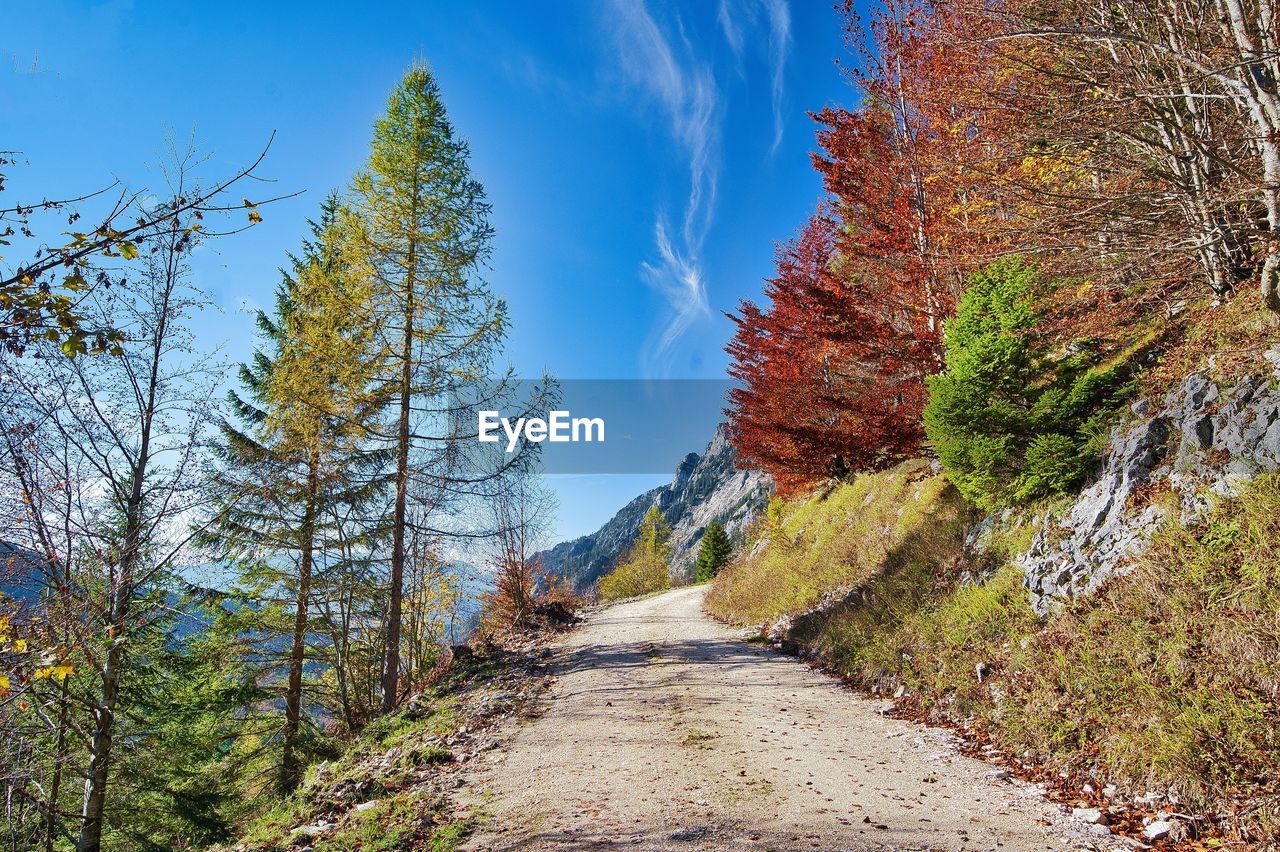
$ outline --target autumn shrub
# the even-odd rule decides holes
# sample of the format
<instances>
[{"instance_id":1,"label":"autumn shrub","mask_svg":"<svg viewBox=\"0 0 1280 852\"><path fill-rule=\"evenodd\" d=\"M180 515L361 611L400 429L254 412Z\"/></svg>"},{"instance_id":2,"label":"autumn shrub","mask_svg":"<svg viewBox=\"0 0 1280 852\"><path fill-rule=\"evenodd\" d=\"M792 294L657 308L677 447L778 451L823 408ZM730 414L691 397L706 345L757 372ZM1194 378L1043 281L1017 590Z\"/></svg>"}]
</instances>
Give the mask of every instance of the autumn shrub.
<instances>
[{"instance_id":1,"label":"autumn shrub","mask_svg":"<svg viewBox=\"0 0 1280 852\"><path fill-rule=\"evenodd\" d=\"M667 562L650 554L634 554L624 559L611 571L599 580L599 589L601 601L610 602L646 595L669 588L670 582Z\"/></svg>"},{"instance_id":2,"label":"autumn shrub","mask_svg":"<svg viewBox=\"0 0 1280 852\"><path fill-rule=\"evenodd\" d=\"M945 324L945 372L928 380L930 398L923 414L926 432L952 481L965 497L986 511L1066 491L1078 485L1096 460L1096 434L1131 390L1125 360L1096 364L1088 346L1079 341L1062 351L1053 348L1051 339L1042 328L1043 316L1037 305L1038 294L1047 286L1034 265L1018 257L997 261L974 275L954 317Z\"/></svg>"},{"instance_id":3,"label":"autumn shrub","mask_svg":"<svg viewBox=\"0 0 1280 852\"><path fill-rule=\"evenodd\" d=\"M636 542L612 570L598 581L598 590L602 601L609 602L650 594L670 587L670 555L667 540L670 530L657 506L651 507L641 523Z\"/></svg>"}]
</instances>

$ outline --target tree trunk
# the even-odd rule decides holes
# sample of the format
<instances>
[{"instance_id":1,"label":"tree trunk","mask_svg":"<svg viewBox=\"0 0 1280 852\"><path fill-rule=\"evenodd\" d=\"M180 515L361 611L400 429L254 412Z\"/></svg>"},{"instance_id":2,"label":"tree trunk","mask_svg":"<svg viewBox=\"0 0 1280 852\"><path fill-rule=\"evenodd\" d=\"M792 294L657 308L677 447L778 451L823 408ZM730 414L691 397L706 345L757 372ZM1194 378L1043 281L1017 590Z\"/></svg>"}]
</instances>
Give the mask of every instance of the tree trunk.
<instances>
[{"instance_id":1,"label":"tree trunk","mask_svg":"<svg viewBox=\"0 0 1280 852\"><path fill-rule=\"evenodd\" d=\"M410 416L414 322L414 290L413 270L415 251L412 244L410 248L409 275L406 290L400 385L399 416L391 568L389 581L390 591L387 616L385 657L382 684L381 712L388 713L397 706L399 695L400 642L402 611L403 578L405 558L405 533L407 517L408 459L410 435Z\"/></svg>"},{"instance_id":2,"label":"tree trunk","mask_svg":"<svg viewBox=\"0 0 1280 852\"><path fill-rule=\"evenodd\" d=\"M318 485L316 467L317 462L314 457L309 461L307 501L302 530L295 615L286 698L283 751L281 766L281 789L287 792L295 788L301 777L301 766L296 754L296 746L302 711L302 680L305 654L314 548L314 532Z\"/></svg>"},{"instance_id":3,"label":"tree trunk","mask_svg":"<svg viewBox=\"0 0 1280 852\"><path fill-rule=\"evenodd\" d=\"M58 820L59 801L63 772L63 765L66 759L66 734L69 708L66 679L62 680L57 731L54 754L54 766L48 794L48 803L47 820L44 844L46 852L53 852Z\"/></svg>"},{"instance_id":4,"label":"tree trunk","mask_svg":"<svg viewBox=\"0 0 1280 852\"><path fill-rule=\"evenodd\" d=\"M1264 305L1272 311L1280 312L1280 218L1280 91L1277 87L1280 83L1280 33L1276 27L1276 8L1269 2L1260 2L1254 9L1247 8L1241 0L1219 0L1223 25L1235 41L1241 61L1239 71L1242 95L1240 99L1248 110L1256 129L1256 148L1263 163L1262 199L1266 212L1267 233L1264 240L1264 260L1260 278L1260 290Z\"/></svg>"},{"instance_id":5,"label":"tree trunk","mask_svg":"<svg viewBox=\"0 0 1280 852\"><path fill-rule=\"evenodd\" d=\"M77 852L96 852L100 850L117 704L124 660L125 643L131 606L135 592L135 569L141 552L143 529L144 487L149 475L150 449L160 377L160 365L165 348L174 278L171 254L169 275L158 309L159 320L149 342L151 347L145 404L141 408L141 422L136 460L129 471L129 492L124 504L124 528L114 582L110 588L107 655L102 670L102 697L94 711L94 722L89 764L86 774L81 830L77 844Z\"/></svg>"},{"instance_id":6,"label":"tree trunk","mask_svg":"<svg viewBox=\"0 0 1280 852\"><path fill-rule=\"evenodd\" d=\"M114 733L115 714L124 662L125 638L134 589L134 570L140 546L142 522L143 484L146 476L149 454L150 416L144 418L144 424L138 462L134 467L132 489L126 505L125 528L116 581L112 587L108 636L109 645L102 671L102 697L93 711L94 722L90 748L90 760L86 776L81 830L77 846L78 852L98 852L101 846L105 806ZM155 408L149 405L148 415Z\"/></svg>"}]
</instances>

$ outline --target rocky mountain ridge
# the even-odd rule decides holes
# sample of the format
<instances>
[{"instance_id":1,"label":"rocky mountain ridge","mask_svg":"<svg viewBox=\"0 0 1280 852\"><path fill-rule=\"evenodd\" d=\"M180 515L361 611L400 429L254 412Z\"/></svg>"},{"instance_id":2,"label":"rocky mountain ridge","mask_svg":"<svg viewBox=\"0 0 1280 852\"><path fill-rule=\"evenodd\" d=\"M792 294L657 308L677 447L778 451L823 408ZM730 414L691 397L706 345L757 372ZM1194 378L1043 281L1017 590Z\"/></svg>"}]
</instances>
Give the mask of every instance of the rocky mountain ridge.
<instances>
[{"instance_id":1,"label":"rocky mountain ridge","mask_svg":"<svg viewBox=\"0 0 1280 852\"><path fill-rule=\"evenodd\" d=\"M728 440L725 426L721 423L702 455L690 453L680 462L670 483L645 492L628 503L595 533L562 543L537 554L551 574L569 579L577 588L585 589L605 574L634 541L642 518L651 506L657 506L671 527L672 573L674 579L688 579L702 534L713 519L724 525L731 539L738 538L767 502L773 488L771 480L760 472L738 470L736 452Z\"/></svg>"}]
</instances>

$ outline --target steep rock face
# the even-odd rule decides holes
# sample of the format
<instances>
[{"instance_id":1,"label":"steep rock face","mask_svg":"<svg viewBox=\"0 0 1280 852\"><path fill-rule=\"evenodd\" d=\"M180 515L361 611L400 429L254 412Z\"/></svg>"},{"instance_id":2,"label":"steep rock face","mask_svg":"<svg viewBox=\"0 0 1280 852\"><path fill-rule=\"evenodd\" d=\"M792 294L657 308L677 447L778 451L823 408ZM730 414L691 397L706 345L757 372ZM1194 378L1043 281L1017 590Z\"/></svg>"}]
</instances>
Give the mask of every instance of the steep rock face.
<instances>
[{"instance_id":1,"label":"steep rock face","mask_svg":"<svg viewBox=\"0 0 1280 852\"><path fill-rule=\"evenodd\" d=\"M1166 516L1159 504L1149 504L1144 496L1164 486L1176 491L1182 523L1193 521L1207 506L1213 495L1229 495L1258 473L1280 467L1280 347L1266 353L1274 371L1248 378L1225 390L1202 372L1192 373L1157 406L1144 399L1133 406L1134 419L1114 430L1111 444L1094 479L1063 514L1045 518L1028 553L1020 559L1035 608L1043 614L1067 600L1095 590L1103 581L1123 570L1126 558L1138 552Z\"/></svg>"},{"instance_id":2,"label":"steep rock face","mask_svg":"<svg viewBox=\"0 0 1280 852\"><path fill-rule=\"evenodd\" d=\"M737 456L721 424L703 454L690 453L679 464L671 483L651 490L633 499L595 533L557 545L539 554L547 570L556 575L567 577L577 588L585 588L604 574L634 541L641 521L650 507L657 505L671 526L672 576L678 579L688 579L702 534L710 520L719 520L732 538L737 537L766 503L772 491L772 482L760 472L738 470L736 464Z\"/></svg>"}]
</instances>

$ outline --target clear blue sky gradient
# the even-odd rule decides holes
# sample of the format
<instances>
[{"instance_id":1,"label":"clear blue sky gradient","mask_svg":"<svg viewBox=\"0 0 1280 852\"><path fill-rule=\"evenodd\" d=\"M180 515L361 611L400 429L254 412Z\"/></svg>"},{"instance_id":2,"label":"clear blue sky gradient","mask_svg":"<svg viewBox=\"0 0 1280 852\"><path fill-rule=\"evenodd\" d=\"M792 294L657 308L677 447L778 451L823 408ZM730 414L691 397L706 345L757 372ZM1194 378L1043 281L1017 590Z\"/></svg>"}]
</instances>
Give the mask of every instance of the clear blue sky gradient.
<instances>
[{"instance_id":1,"label":"clear blue sky gradient","mask_svg":"<svg viewBox=\"0 0 1280 852\"><path fill-rule=\"evenodd\" d=\"M809 163L814 127L806 112L855 98L834 63L843 50L839 17L823 0L735 0L731 2L456 2L276 3L70 2L9 0L0 45L0 148L21 151L29 163L10 177L10 200L78 194L118 177L133 186L160 186L155 169L171 136L184 143L192 133L209 157L208 175L224 173L253 159L274 130L277 137L261 173L277 181L270 191L306 193L265 209L262 225L199 250L195 272L219 309L198 320L199 340L242 360L252 348L251 310L268 305L287 251L295 250L324 193L345 186L366 157L370 129L396 80L413 59L424 59L439 78L455 128L471 145L474 167L494 207L496 245L488 280L510 306L513 326L508 357L523 376L548 371L563 378L722 377L731 324L721 313L757 296L770 269L775 242L793 233L819 198L820 184ZM661 476L556 477L562 538L588 532Z\"/></svg>"}]
</instances>

